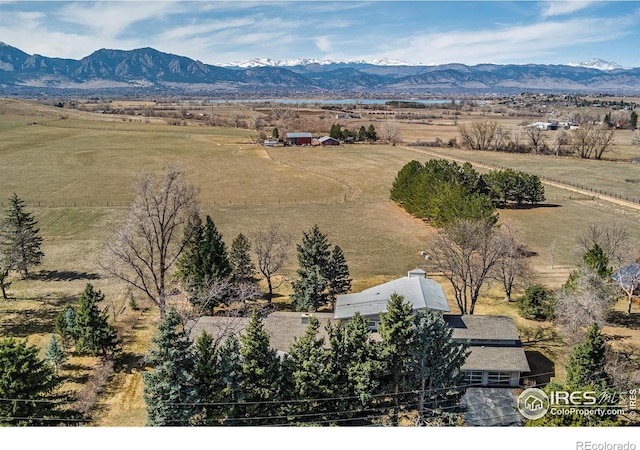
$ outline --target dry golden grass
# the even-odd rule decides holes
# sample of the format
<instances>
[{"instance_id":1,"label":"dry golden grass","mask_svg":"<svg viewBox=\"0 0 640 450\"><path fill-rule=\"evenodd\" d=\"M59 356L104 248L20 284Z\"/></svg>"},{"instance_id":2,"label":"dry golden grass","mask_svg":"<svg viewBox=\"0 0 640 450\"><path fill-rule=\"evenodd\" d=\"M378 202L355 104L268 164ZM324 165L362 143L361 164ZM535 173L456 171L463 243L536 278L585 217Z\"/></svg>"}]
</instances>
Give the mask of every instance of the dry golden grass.
<instances>
[{"instance_id":1,"label":"dry golden grass","mask_svg":"<svg viewBox=\"0 0 640 450\"><path fill-rule=\"evenodd\" d=\"M316 224L344 251L352 275L354 292L402 276L409 270L424 263L420 251L434 230L387 200L389 189L398 170L411 159L425 160L430 158L413 148L383 145L358 145L336 148L264 148L251 143L253 131L192 125L171 127L163 121L133 116L126 118L49 107L27 102L0 99L0 162L5 170L0 190L0 201L15 192L26 201L40 224L45 258L34 279L15 280L9 292L14 298L0 304L0 335L24 336L43 349L48 342L56 314L68 303L73 303L89 281L105 293L110 311L116 310L115 324L124 340L124 355L94 414L95 426L142 426L145 421L139 360L151 345L158 316L153 306L137 295L140 311L128 309L123 285L100 277L98 266L107 242L126 215L133 196L132 183L143 168L157 172L167 163L178 160L184 165L188 180L199 187L203 214L210 214L228 245L239 232L249 236L269 224L277 224L298 242L303 232ZM579 233L591 222L608 223L617 219L628 225L634 244L640 243L637 213L552 188L548 188L548 207L500 210L500 218L520 221L530 248L538 254L531 259L540 282L553 288L562 284L578 259L574 251ZM570 178L588 179L590 167L603 168L597 182L618 190L619 184L606 184L628 174L616 173L614 165L554 159L552 169ZM458 132L451 117L441 117L426 125L401 122L404 141L456 137ZM514 317L521 330L548 325L520 319L513 303L504 303L497 286L479 299L477 314L502 314ZM500 161L515 168L545 170L546 159L482 153L480 157ZM561 375L562 355L555 340L526 344L555 361ZM80 380L91 371L92 361L72 360L74 379ZM279 290L276 302L286 308L290 287L285 283ZM297 264L294 251L282 274L293 278ZM361 121L376 120L377 127L386 117L372 114ZM446 280L438 279L446 289L449 299L454 301ZM458 120L473 120L478 115L468 114ZM514 124L523 119L507 119ZM78 388L72 382L67 389ZM454 155L468 155L461 150ZM627 338L637 340L633 333Z\"/></svg>"}]
</instances>

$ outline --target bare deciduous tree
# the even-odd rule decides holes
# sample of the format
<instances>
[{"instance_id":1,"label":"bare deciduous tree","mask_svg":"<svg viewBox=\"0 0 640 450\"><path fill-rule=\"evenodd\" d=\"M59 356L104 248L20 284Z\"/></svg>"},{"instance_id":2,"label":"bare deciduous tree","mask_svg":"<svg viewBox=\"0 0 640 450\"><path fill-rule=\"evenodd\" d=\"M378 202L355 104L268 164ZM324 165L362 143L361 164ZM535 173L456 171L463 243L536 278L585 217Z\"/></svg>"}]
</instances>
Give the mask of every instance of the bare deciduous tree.
<instances>
[{"instance_id":1,"label":"bare deciduous tree","mask_svg":"<svg viewBox=\"0 0 640 450\"><path fill-rule=\"evenodd\" d=\"M464 144L474 150L486 150L490 149L495 139L501 128L497 122L492 120L486 120L482 121L475 121L469 124L463 124L458 127L460 133Z\"/></svg>"},{"instance_id":2,"label":"bare deciduous tree","mask_svg":"<svg viewBox=\"0 0 640 450\"><path fill-rule=\"evenodd\" d=\"M560 130L557 134L553 144L553 152L557 157L560 153L561 149L565 146L569 144L570 139L568 133L564 130Z\"/></svg>"},{"instance_id":3,"label":"bare deciduous tree","mask_svg":"<svg viewBox=\"0 0 640 450\"><path fill-rule=\"evenodd\" d=\"M616 221L610 225L606 226L595 223L590 223L579 239L577 252L579 259L592 248L596 244L602 249L609 259L611 263L617 266L630 259L631 253L628 230L624 225Z\"/></svg>"},{"instance_id":4,"label":"bare deciduous tree","mask_svg":"<svg viewBox=\"0 0 640 450\"><path fill-rule=\"evenodd\" d=\"M389 121L381 123L380 131L380 135L382 139L388 142L393 145L395 145L401 141L401 134L397 123Z\"/></svg>"},{"instance_id":5,"label":"bare deciduous tree","mask_svg":"<svg viewBox=\"0 0 640 450\"><path fill-rule=\"evenodd\" d=\"M633 297L638 295L638 291L640 288L640 264L630 264L619 269L612 277L615 284L626 295L628 303L627 306L627 313L631 315L631 312Z\"/></svg>"},{"instance_id":6,"label":"bare deciduous tree","mask_svg":"<svg viewBox=\"0 0 640 450\"><path fill-rule=\"evenodd\" d=\"M124 224L117 232L114 240L107 245L107 257L100 266L106 273L119 279L140 290L159 308L161 317L164 317L168 294L169 272L184 248L183 229L193 211L197 206L197 189L184 181L183 170L180 165L174 164L164 168L163 177L156 182L153 175L148 172L143 172L135 184L135 198L128 216Z\"/></svg>"},{"instance_id":7,"label":"bare deciduous tree","mask_svg":"<svg viewBox=\"0 0 640 450\"><path fill-rule=\"evenodd\" d=\"M499 151L504 148L507 147L511 138L512 134L508 129L502 127L498 127L495 132L494 144L493 147L495 151Z\"/></svg>"},{"instance_id":8,"label":"bare deciduous tree","mask_svg":"<svg viewBox=\"0 0 640 450\"><path fill-rule=\"evenodd\" d=\"M593 157L596 159L601 159L604 153L611 150L611 146L615 130L598 125L594 125L590 123L584 123L579 127L570 131L569 141L569 145L573 152L581 158L586 159Z\"/></svg>"},{"instance_id":9,"label":"bare deciduous tree","mask_svg":"<svg viewBox=\"0 0 640 450\"><path fill-rule=\"evenodd\" d=\"M579 340L580 331L595 322L600 326L605 325L607 315L616 298L612 286L605 281L596 271L586 268L582 268L572 281L571 286L561 289L556 295L555 313L556 321L566 337Z\"/></svg>"},{"instance_id":10,"label":"bare deciduous tree","mask_svg":"<svg viewBox=\"0 0 640 450\"><path fill-rule=\"evenodd\" d=\"M540 150L544 147L545 143L545 137L544 130L536 126L529 126L523 128L523 132L528 139L534 154L538 154Z\"/></svg>"},{"instance_id":11,"label":"bare deciduous tree","mask_svg":"<svg viewBox=\"0 0 640 450\"><path fill-rule=\"evenodd\" d=\"M628 344L623 347L625 348L611 349L607 352L607 358L606 371L611 378L615 386L621 391L626 391L630 389L636 389L640 382L640 347L632 344Z\"/></svg>"},{"instance_id":12,"label":"bare deciduous tree","mask_svg":"<svg viewBox=\"0 0 640 450\"><path fill-rule=\"evenodd\" d=\"M531 269L527 259L527 251L524 244L524 240L522 230L513 221L507 221L499 226L497 233L497 238L502 241L502 246L504 250L504 255L498 264L497 277L502 282L505 292L505 301L510 302L513 289L518 286L525 284L530 279Z\"/></svg>"},{"instance_id":13,"label":"bare deciduous tree","mask_svg":"<svg viewBox=\"0 0 640 450\"><path fill-rule=\"evenodd\" d=\"M273 286L273 278L281 269L288 259L290 250L292 245L292 239L290 235L283 232L276 226L272 225L265 230L257 232L253 235L254 249L257 256L258 264L258 269L264 277L268 285L268 300L270 304L273 297L273 290L279 286Z\"/></svg>"},{"instance_id":14,"label":"bare deciduous tree","mask_svg":"<svg viewBox=\"0 0 640 450\"><path fill-rule=\"evenodd\" d=\"M428 244L427 251L437 270L441 271L450 282L461 314L473 314L482 287L491 280L494 272L506 253L503 241L498 238L496 230L492 223L485 221L457 220L435 235Z\"/></svg>"}]
</instances>

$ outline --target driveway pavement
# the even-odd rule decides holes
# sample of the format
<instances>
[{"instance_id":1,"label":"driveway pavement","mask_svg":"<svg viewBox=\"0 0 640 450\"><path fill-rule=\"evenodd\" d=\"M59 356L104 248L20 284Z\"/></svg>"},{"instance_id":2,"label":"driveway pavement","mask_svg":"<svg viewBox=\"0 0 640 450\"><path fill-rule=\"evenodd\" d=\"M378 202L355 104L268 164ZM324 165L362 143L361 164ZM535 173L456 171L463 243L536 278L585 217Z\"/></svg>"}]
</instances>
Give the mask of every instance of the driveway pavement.
<instances>
[{"instance_id":1,"label":"driveway pavement","mask_svg":"<svg viewBox=\"0 0 640 450\"><path fill-rule=\"evenodd\" d=\"M516 407L517 401L514 390L510 388L501 388L476 387L472 388L468 388L466 394L462 399L462 403L466 409L464 413L465 422L466 426L480 426L484 427L495 426L522 426L523 422L522 418Z\"/></svg>"}]
</instances>

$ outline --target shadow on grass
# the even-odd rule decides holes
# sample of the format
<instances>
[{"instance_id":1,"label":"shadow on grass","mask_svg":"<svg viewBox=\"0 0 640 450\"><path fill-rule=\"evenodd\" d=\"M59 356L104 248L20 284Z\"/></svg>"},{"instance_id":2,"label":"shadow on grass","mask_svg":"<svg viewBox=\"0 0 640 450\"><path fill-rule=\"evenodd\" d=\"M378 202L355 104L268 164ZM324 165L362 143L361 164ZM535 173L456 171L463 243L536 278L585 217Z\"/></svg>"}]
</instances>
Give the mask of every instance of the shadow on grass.
<instances>
[{"instance_id":1,"label":"shadow on grass","mask_svg":"<svg viewBox=\"0 0 640 450\"><path fill-rule=\"evenodd\" d=\"M122 372L131 373L144 370L145 366L144 355L142 354L130 352L122 352L119 356L115 362L114 369L117 372Z\"/></svg>"},{"instance_id":2,"label":"shadow on grass","mask_svg":"<svg viewBox=\"0 0 640 450\"><path fill-rule=\"evenodd\" d=\"M3 315L0 321L0 335L6 336L25 337L34 334L54 333L54 328L55 318L65 305L73 302L74 298L67 296L48 296L43 298L25 299L22 298L17 300L36 300L42 303L41 307L20 309L18 308L6 310Z\"/></svg>"},{"instance_id":3,"label":"shadow on grass","mask_svg":"<svg viewBox=\"0 0 640 450\"><path fill-rule=\"evenodd\" d=\"M46 281L66 281L89 280L94 280L101 279L99 275L94 273L71 271L59 271L55 270L51 271L47 270L43 270L36 274L32 275L30 278L35 280Z\"/></svg>"},{"instance_id":4,"label":"shadow on grass","mask_svg":"<svg viewBox=\"0 0 640 450\"><path fill-rule=\"evenodd\" d=\"M535 381L535 385L544 385L550 382L552 377L555 377L555 363L539 351L525 351L526 356L531 370L530 374L524 377Z\"/></svg>"},{"instance_id":5,"label":"shadow on grass","mask_svg":"<svg viewBox=\"0 0 640 450\"><path fill-rule=\"evenodd\" d=\"M623 327L631 329L636 330L640 329L640 313L634 313L628 314L622 311L611 311L608 316L608 321L610 325L615 326Z\"/></svg>"},{"instance_id":6,"label":"shadow on grass","mask_svg":"<svg viewBox=\"0 0 640 450\"><path fill-rule=\"evenodd\" d=\"M497 208L507 210L529 210L533 209L552 208L558 208L562 206L562 205L550 203L542 203L538 204L522 204L520 205L514 204L498 205Z\"/></svg>"}]
</instances>

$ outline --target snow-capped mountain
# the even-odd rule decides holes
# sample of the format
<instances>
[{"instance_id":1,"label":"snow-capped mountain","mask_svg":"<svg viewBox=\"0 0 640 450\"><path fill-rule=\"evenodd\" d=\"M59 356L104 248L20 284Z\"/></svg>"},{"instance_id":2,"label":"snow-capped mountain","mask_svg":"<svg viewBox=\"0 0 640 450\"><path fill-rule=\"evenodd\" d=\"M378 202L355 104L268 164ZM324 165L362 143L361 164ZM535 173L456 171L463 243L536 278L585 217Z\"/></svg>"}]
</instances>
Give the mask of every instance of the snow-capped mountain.
<instances>
[{"instance_id":1,"label":"snow-capped mountain","mask_svg":"<svg viewBox=\"0 0 640 450\"><path fill-rule=\"evenodd\" d=\"M581 67L594 69L606 71L610 71L619 69L623 69L623 67L615 62L606 61L598 58L594 58L587 62L575 63L568 63L569 66L577 67Z\"/></svg>"},{"instance_id":2,"label":"snow-capped mountain","mask_svg":"<svg viewBox=\"0 0 640 450\"><path fill-rule=\"evenodd\" d=\"M313 65L311 64L325 66L325 65L348 64L365 64L383 66L413 66L414 64L387 58L378 59L369 61L361 60L325 60L309 58L303 58L283 60L278 60L270 58L254 58L240 62L222 63L217 65L227 67L245 68L264 67L291 67Z\"/></svg>"}]
</instances>

